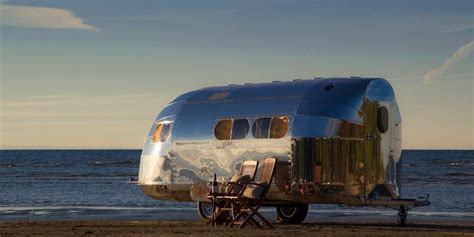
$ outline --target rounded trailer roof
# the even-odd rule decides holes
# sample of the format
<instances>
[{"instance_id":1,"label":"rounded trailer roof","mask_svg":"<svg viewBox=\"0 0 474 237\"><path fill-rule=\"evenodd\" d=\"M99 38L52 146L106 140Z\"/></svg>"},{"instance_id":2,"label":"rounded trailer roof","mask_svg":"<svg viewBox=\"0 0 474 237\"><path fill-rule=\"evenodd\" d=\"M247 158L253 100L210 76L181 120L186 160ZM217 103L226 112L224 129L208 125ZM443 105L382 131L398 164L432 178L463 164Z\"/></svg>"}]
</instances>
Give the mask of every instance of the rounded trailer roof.
<instances>
[{"instance_id":1,"label":"rounded trailer roof","mask_svg":"<svg viewBox=\"0 0 474 237\"><path fill-rule=\"evenodd\" d=\"M166 120L175 121L175 132L181 133L179 127L183 127L182 124L191 124L196 133L203 133L196 130L206 129L211 132L217 118L246 118L285 115L294 117L308 116L334 120L342 120L362 125L363 121L360 110L365 98L374 101L395 101L393 89L385 79L379 78L322 78L320 79L298 80L278 82L210 87L186 93L179 96L160 112L156 120ZM191 129L188 125L186 129Z\"/></svg>"}]
</instances>

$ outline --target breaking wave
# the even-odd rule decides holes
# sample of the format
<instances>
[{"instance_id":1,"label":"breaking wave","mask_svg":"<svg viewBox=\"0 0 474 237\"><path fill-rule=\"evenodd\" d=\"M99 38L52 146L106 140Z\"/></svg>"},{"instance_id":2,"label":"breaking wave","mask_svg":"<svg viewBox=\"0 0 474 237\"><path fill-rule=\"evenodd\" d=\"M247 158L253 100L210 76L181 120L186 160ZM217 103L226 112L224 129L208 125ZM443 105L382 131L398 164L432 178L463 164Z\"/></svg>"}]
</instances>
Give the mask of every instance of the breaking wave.
<instances>
[{"instance_id":1,"label":"breaking wave","mask_svg":"<svg viewBox=\"0 0 474 237\"><path fill-rule=\"evenodd\" d=\"M96 161L90 165L94 166L129 166L138 164L138 161L136 160L126 160L124 161Z\"/></svg>"},{"instance_id":2,"label":"breaking wave","mask_svg":"<svg viewBox=\"0 0 474 237\"><path fill-rule=\"evenodd\" d=\"M448 173L449 176L474 176L474 173L464 173L461 172L457 173Z\"/></svg>"}]
</instances>

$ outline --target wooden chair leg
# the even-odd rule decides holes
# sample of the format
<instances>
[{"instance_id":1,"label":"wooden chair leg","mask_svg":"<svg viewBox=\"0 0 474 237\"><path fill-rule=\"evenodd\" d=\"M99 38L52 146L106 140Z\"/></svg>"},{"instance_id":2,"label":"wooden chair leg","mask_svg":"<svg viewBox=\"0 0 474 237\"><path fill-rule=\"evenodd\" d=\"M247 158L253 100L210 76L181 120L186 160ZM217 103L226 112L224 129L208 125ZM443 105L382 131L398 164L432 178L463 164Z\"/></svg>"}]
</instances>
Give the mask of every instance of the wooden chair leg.
<instances>
[{"instance_id":1,"label":"wooden chair leg","mask_svg":"<svg viewBox=\"0 0 474 237\"><path fill-rule=\"evenodd\" d=\"M231 201L227 200L224 205L221 212L225 211L224 210L224 208L228 215L226 219L223 224L224 224L224 226L228 225L229 222L234 219L235 215L234 214L234 205Z\"/></svg>"},{"instance_id":2,"label":"wooden chair leg","mask_svg":"<svg viewBox=\"0 0 474 237\"><path fill-rule=\"evenodd\" d=\"M256 215L268 226L273 229L273 226L264 216L257 212L254 214Z\"/></svg>"},{"instance_id":3,"label":"wooden chair leg","mask_svg":"<svg viewBox=\"0 0 474 237\"><path fill-rule=\"evenodd\" d=\"M228 224L227 226L229 227L233 227L234 223L242 216L242 212L239 211L239 205L235 200L229 199L229 201L231 204L232 209L231 211L231 215L232 219Z\"/></svg>"},{"instance_id":4,"label":"wooden chair leg","mask_svg":"<svg viewBox=\"0 0 474 237\"><path fill-rule=\"evenodd\" d=\"M251 214L247 216L244 220L239 226L238 228L240 229L245 227L245 226L250 220L251 218L252 220L252 214Z\"/></svg>"},{"instance_id":5,"label":"wooden chair leg","mask_svg":"<svg viewBox=\"0 0 474 237\"><path fill-rule=\"evenodd\" d=\"M241 212L246 216L244 220L239 226L239 228L241 228L245 227L246 224L249 223L255 226L260 227L261 227L261 224L254 219L253 217L255 213L255 211L250 204L244 201L242 201L242 203L243 207L251 211L247 211Z\"/></svg>"},{"instance_id":6,"label":"wooden chair leg","mask_svg":"<svg viewBox=\"0 0 474 237\"><path fill-rule=\"evenodd\" d=\"M230 206L231 204L231 216L232 220L235 219L235 208L236 208L234 204L231 202Z\"/></svg>"},{"instance_id":7,"label":"wooden chair leg","mask_svg":"<svg viewBox=\"0 0 474 237\"><path fill-rule=\"evenodd\" d=\"M231 205L231 213L232 219L235 219L236 215L236 211L238 215L239 212L237 211L238 209L238 204L233 200L229 200L229 201Z\"/></svg>"},{"instance_id":8,"label":"wooden chair leg","mask_svg":"<svg viewBox=\"0 0 474 237\"><path fill-rule=\"evenodd\" d=\"M260 220L270 228L273 228L273 225L262 215L258 212L259 208L261 207L261 203L259 203L254 209L251 205L246 205L246 206L250 211L251 212L247 218L245 220L239 227L239 228L243 228L246 224L247 222L251 221L256 223L256 226L260 227L264 227L252 217L255 215L258 216Z\"/></svg>"},{"instance_id":9,"label":"wooden chair leg","mask_svg":"<svg viewBox=\"0 0 474 237\"><path fill-rule=\"evenodd\" d=\"M231 227L233 227L235 223L241 219L245 219L244 220L240 225L239 223L239 228L241 228L247 224L248 223L249 223L254 226L260 227L261 225L256 220L252 218L251 212L244 210L252 207L247 203L245 202L236 203L238 202L233 202L238 208L238 213L229 224L228 226ZM243 226L242 223L245 223Z\"/></svg>"},{"instance_id":10,"label":"wooden chair leg","mask_svg":"<svg viewBox=\"0 0 474 237\"><path fill-rule=\"evenodd\" d=\"M229 223L229 227L232 228L235 222L239 220L242 215L243 212L239 212L241 213L238 213L236 217Z\"/></svg>"},{"instance_id":11,"label":"wooden chair leg","mask_svg":"<svg viewBox=\"0 0 474 237\"><path fill-rule=\"evenodd\" d=\"M254 219L255 218L250 218L249 222L247 222L253 226L260 227L261 227L261 224ZM245 217L246 219L249 215L250 214L245 213Z\"/></svg>"}]
</instances>

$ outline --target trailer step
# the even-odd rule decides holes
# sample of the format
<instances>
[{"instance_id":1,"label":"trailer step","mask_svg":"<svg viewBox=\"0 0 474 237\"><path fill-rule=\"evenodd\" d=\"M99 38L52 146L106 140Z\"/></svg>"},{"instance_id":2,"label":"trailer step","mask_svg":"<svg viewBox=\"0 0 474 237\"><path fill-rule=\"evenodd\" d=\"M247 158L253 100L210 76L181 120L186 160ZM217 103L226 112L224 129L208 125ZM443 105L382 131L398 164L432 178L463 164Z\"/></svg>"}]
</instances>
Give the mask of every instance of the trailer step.
<instances>
[{"instance_id":1,"label":"trailer step","mask_svg":"<svg viewBox=\"0 0 474 237\"><path fill-rule=\"evenodd\" d=\"M376 206L407 206L414 207L427 206L431 203L427 200L406 199L391 199L389 200L366 200L367 204L367 205Z\"/></svg>"}]
</instances>

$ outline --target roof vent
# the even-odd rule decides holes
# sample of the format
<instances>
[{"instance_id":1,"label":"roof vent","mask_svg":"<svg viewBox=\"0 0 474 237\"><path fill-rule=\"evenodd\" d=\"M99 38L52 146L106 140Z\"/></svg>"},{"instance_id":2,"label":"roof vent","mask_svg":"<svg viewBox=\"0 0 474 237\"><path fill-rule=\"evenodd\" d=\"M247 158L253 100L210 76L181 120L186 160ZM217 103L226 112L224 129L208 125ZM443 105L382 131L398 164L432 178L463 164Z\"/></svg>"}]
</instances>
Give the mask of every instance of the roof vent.
<instances>
[{"instance_id":1,"label":"roof vent","mask_svg":"<svg viewBox=\"0 0 474 237\"><path fill-rule=\"evenodd\" d=\"M208 100L221 100L228 96L229 94L229 92L217 92L208 97Z\"/></svg>"}]
</instances>

